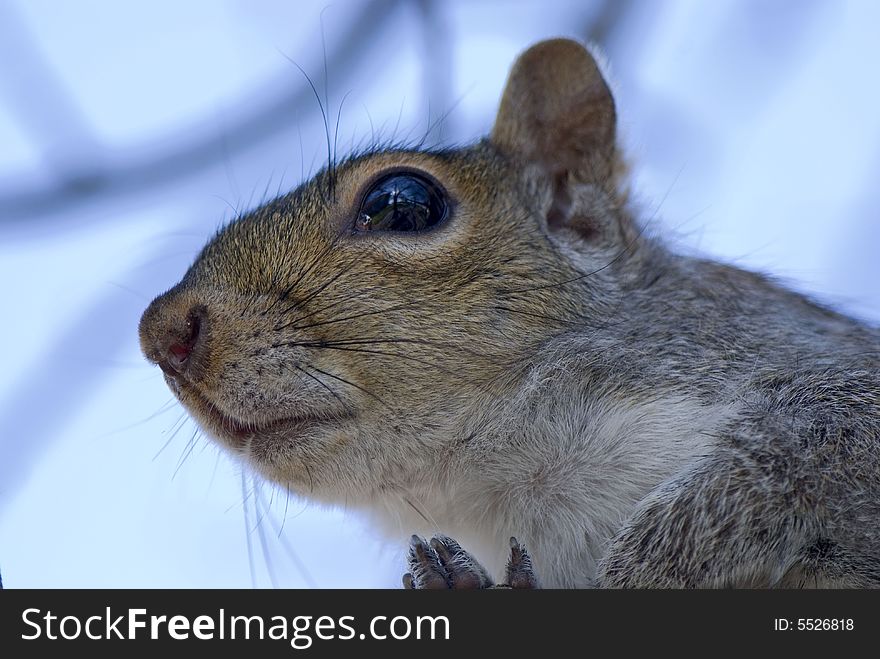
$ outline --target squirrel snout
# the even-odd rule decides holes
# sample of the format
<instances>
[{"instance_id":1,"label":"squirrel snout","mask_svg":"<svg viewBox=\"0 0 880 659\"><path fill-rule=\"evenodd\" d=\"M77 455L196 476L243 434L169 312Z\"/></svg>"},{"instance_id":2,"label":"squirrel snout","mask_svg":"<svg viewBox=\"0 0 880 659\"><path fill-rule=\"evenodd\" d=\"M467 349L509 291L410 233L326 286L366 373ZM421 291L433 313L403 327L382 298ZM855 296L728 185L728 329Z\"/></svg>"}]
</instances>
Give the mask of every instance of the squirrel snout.
<instances>
[{"instance_id":1,"label":"squirrel snout","mask_svg":"<svg viewBox=\"0 0 880 659\"><path fill-rule=\"evenodd\" d=\"M208 313L203 305L195 305L188 308L166 295L154 300L142 317L139 330L142 350L147 358L157 364L165 374L178 381L184 380L194 383L203 377L209 353L208 340Z\"/></svg>"}]
</instances>

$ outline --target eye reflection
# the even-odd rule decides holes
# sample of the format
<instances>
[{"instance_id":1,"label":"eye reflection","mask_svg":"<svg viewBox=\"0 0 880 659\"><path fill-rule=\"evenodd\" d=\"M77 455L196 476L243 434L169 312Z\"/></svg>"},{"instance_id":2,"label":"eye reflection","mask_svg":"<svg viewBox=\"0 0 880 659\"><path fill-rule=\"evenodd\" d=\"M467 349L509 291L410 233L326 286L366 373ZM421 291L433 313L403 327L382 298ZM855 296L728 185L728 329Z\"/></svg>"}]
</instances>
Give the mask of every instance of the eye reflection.
<instances>
[{"instance_id":1,"label":"eye reflection","mask_svg":"<svg viewBox=\"0 0 880 659\"><path fill-rule=\"evenodd\" d=\"M447 205L444 195L435 184L416 174L407 173L389 175L375 183L366 195L361 205L355 227L358 232L388 231L417 232L428 230L445 220L447 213Z\"/></svg>"}]
</instances>

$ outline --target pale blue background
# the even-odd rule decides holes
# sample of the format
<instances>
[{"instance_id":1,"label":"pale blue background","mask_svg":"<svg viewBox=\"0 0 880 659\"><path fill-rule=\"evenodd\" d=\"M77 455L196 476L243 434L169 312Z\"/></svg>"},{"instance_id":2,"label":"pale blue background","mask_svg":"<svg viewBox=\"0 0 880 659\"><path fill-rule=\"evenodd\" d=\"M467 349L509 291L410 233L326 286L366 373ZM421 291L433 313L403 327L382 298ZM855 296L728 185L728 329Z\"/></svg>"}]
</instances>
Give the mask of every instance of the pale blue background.
<instances>
[{"instance_id":1,"label":"pale blue background","mask_svg":"<svg viewBox=\"0 0 880 659\"><path fill-rule=\"evenodd\" d=\"M136 324L148 300L174 283L217 224L322 166L327 152L318 106L290 57L313 76L323 96L322 11L327 53L329 112L333 126L342 101L338 142L341 153L379 133L386 138L419 137L440 114L450 114L429 139L445 143L468 142L489 131L507 68L517 52L546 36L598 37L610 60L625 142L634 162L638 195L654 228L680 245L778 274L829 303L867 318L880 319L880 217L880 84L880 2L807 1L458 2L100 1L0 0L0 348L0 566L7 586L397 586L406 538L390 544L376 537L353 515L310 505L265 485L255 487L251 476L194 433L154 368L144 363L137 345Z\"/></svg>"}]
</instances>

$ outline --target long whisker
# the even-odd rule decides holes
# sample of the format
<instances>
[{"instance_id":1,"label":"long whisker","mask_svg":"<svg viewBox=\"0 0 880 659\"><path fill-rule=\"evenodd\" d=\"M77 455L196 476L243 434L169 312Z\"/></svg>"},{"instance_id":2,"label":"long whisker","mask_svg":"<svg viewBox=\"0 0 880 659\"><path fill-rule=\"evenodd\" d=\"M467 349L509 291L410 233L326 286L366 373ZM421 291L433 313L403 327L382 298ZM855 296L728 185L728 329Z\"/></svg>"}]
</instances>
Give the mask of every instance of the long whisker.
<instances>
[{"instance_id":1,"label":"long whisker","mask_svg":"<svg viewBox=\"0 0 880 659\"><path fill-rule=\"evenodd\" d=\"M317 308L310 312L299 317L295 320L289 323L275 327L275 331L279 331L292 324L298 323L306 319L330 310L343 304L367 297L373 293L383 290L383 286L375 286L362 289L351 295L338 297L332 302L322 307Z\"/></svg>"},{"instance_id":2,"label":"long whisker","mask_svg":"<svg viewBox=\"0 0 880 659\"><path fill-rule=\"evenodd\" d=\"M215 481L218 468L220 463L220 459L222 455L221 451L217 450L216 453L215 462L207 488L206 493L210 491Z\"/></svg>"},{"instance_id":3,"label":"long whisker","mask_svg":"<svg viewBox=\"0 0 880 659\"><path fill-rule=\"evenodd\" d=\"M365 339L350 339L313 341L307 340L272 343L271 348L290 347L300 347L316 349L325 348L331 349L339 347L371 345L398 344L420 345L443 349L449 351L457 351L501 366L506 365L508 361L498 361L493 357L470 348L450 341L435 341L426 339L387 338L381 339L369 338ZM420 362L433 366L437 366L426 360ZM397 357L397 353L389 353ZM412 359L416 357L408 356Z\"/></svg>"},{"instance_id":4,"label":"long whisker","mask_svg":"<svg viewBox=\"0 0 880 659\"><path fill-rule=\"evenodd\" d=\"M281 314L287 314L298 306L303 306L319 295L344 275L349 273L348 267L355 262L356 258L354 258L347 263L342 265L336 274L302 299L297 301L295 304L288 307L281 312ZM280 329L282 329L287 325L283 325Z\"/></svg>"},{"instance_id":5,"label":"long whisker","mask_svg":"<svg viewBox=\"0 0 880 659\"><path fill-rule=\"evenodd\" d=\"M151 461L155 461L170 444L185 424L188 417L187 413L184 410L180 415L175 423L172 427L173 429L170 436L153 457Z\"/></svg>"},{"instance_id":6,"label":"long whisker","mask_svg":"<svg viewBox=\"0 0 880 659\"><path fill-rule=\"evenodd\" d=\"M280 54L294 65L306 79L312 91L315 98L318 103L325 129L325 134L327 145L328 168L332 163L332 154L330 136L329 124L327 116L327 112L319 94L311 78L301 66L295 61L284 53ZM327 79L325 73L325 85ZM325 56L325 65L326 63L326 54Z\"/></svg>"},{"instance_id":7,"label":"long whisker","mask_svg":"<svg viewBox=\"0 0 880 659\"><path fill-rule=\"evenodd\" d=\"M301 283L327 256L336 246L341 237L346 233L347 227L342 227L332 239L327 247L316 255L304 270L300 271L295 279L267 309L261 313L264 317L279 301L283 301L294 289L298 287ZM340 270L341 275L345 270Z\"/></svg>"},{"instance_id":8,"label":"long whisker","mask_svg":"<svg viewBox=\"0 0 880 659\"><path fill-rule=\"evenodd\" d=\"M101 438L114 436L132 429L144 424L172 410L176 406L177 402L176 398L172 397L165 403L158 410L143 418L130 424L108 431L102 435L98 435L97 438Z\"/></svg>"},{"instance_id":9,"label":"long whisker","mask_svg":"<svg viewBox=\"0 0 880 659\"><path fill-rule=\"evenodd\" d=\"M200 432L198 428L196 428L186 445L184 451L185 451L180 458L172 475L172 481L174 479L181 468L193 451L198 442Z\"/></svg>"},{"instance_id":10,"label":"long whisker","mask_svg":"<svg viewBox=\"0 0 880 659\"><path fill-rule=\"evenodd\" d=\"M251 527L248 500L249 496L247 493L245 470L241 470L241 483L242 499L244 515L244 521L247 549L249 569L252 588L257 588L257 582L254 558L251 534Z\"/></svg>"},{"instance_id":11,"label":"long whisker","mask_svg":"<svg viewBox=\"0 0 880 659\"><path fill-rule=\"evenodd\" d=\"M618 261L634 247L644 236L648 228L657 218L661 209L677 182L683 170L683 166L676 174L665 193L658 203L651 215L637 227L637 231L631 240L625 242L623 246L616 255L603 265L593 270L569 279L554 283L521 289L507 290L503 293L519 293L558 287L590 277L603 271Z\"/></svg>"},{"instance_id":12,"label":"long whisker","mask_svg":"<svg viewBox=\"0 0 880 659\"><path fill-rule=\"evenodd\" d=\"M310 378L318 384L340 402L344 409L348 409L348 406L338 393L336 392L324 382L314 375L296 364L290 364L293 368Z\"/></svg>"},{"instance_id":13,"label":"long whisker","mask_svg":"<svg viewBox=\"0 0 880 659\"><path fill-rule=\"evenodd\" d=\"M329 127L327 120L325 118L325 127L327 140L328 158L328 188L330 198L335 202L336 194L336 180L335 141L332 151L330 142ZM326 47L326 43L323 18L329 6L325 6L322 10L319 16L321 41L324 72L324 98L328 113L330 109L329 92L329 78Z\"/></svg>"},{"instance_id":14,"label":"long whisker","mask_svg":"<svg viewBox=\"0 0 880 659\"><path fill-rule=\"evenodd\" d=\"M433 122L429 122L429 124L421 139L415 143L414 148L418 150L423 149L429 137L442 122L444 122L453 113L466 97L473 89L476 85L470 85L472 86L463 93L449 106L447 110L439 115Z\"/></svg>"},{"instance_id":15,"label":"long whisker","mask_svg":"<svg viewBox=\"0 0 880 659\"><path fill-rule=\"evenodd\" d=\"M366 389L341 377L318 368L310 364L305 367L321 374L336 380L361 391L377 401L389 410L396 413L394 409L380 397Z\"/></svg>"},{"instance_id":16,"label":"long whisker","mask_svg":"<svg viewBox=\"0 0 880 659\"><path fill-rule=\"evenodd\" d=\"M455 372L428 361L410 356L402 353L377 351L364 349L339 346L326 344L292 343L291 345L308 348L317 349L326 349L371 354L389 357L394 357L423 364L444 371L448 373L455 374Z\"/></svg>"},{"instance_id":17,"label":"long whisker","mask_svg":"<svg viewBox=\"0 0 880 659\"><path fill-rule=\"evenodd\" d=\"M421 510L411 501L404 495L401 495L402 500L411 508L428 524L438 528L438 526Z\"/></svg>"},{"instance_id":18,"label":"long whisker","mask_svg":"<svg viewBox=\"0 0 880 659\"><path fill-rule=\"evenodd\" d=\"M337 237L309 263L305 269L300 271L294 281L285 288L273 301L268 307L261 312L262 317L266 315L277 305L285 300L294 289L298 287L308 274L323 261L323 259L334 249Z\"/></svg>"},{"instance_id":19,"label":"long whisker","mask_svg":"<svg viewBox=\"0 0 880 659\"><path fill-rule=\"evenodd\" d=\"M343 96L338 109L333 144L333 192L332 197L335 203L336 199L336 182L337 172L336 168L337 164L337 147L340 121L344 104L351 92L349 91ZM325 83L326 81L326 73L325 75Z\"/></svg>"},{"instance_id":20,"label":"long whisker","mask_svg":"<svg viewBox=\"0 0 880 659\"><path fill-rule=\"evenodd\" d=\"M297 305L289 307L282 312L284 314L289 313L296 306L301 306L313 299L327 288L326 285L311 293L307 294L307 297L299 301ZM358 259L360 255L355 255L354 257L339 268L339 274L333 278L333 281L337 280L339 276L349 271L349 267L353 265ZM353 295L352 297L348 298L339 299L324 308L330 308L344 302L348 299L354 299ZM314 315L318 311L314 311L301 317L293 322L299 322L304 318ZM345 231L344 227L334 238L337 242ZM278 330L282 329L288 325L283 325L274 329ZM285 297L290 291L292 287L285 290ZM369 290L374 290L381 287L375 287ZM326 251L321 257L326 256ZM299 283L295 281L294 285Z\"/></svg>"},{"instance_id":21,"label":"long whisker","mask_svg":"<svg viewBox=\"0 0 880 659\"><path fill-rule=\"evenodd\" d=\"M269 510L267 517L281 544L303 579L310 588L319 588L318 584L305 564L299 556L283 532L283 521L280 527ZM286 501L284 519L286 522L287 510L287 503ZM290 492L287 488L288 500L289 501ZM260 496L258 491L258 497Z\"/></svg>"},{"instance_id":22,"label":"long whisker","mask_svg":"<svg viewBox=\"0 0 880 659\"><path fill-rule=\"evenodd\" d=\"M273 588L278 589L278 584L272 560L268 548L268 544L265 532L264 525L262 524L265 514L262 510L262 505L261 486L253 476L252 481L255 493L254 506L257 517L256 526L260 543L261 550L268 575Z\"/></svg>"},{"instance_id":23,"label":"long whisker","mask_svg":"<svg viewBox=\"0 0 880 659\"><path fill-rule=\"evenodd\" d=\"M305 325L296 325L296 321L282 327L292 326L294 330L301 330L313 328L360 318L409 308L413 306L425 304L448 293L445 291L439 291L436 295L424 298L398 304L371 311L360 313L356 315L334 318Z\"/></svg>"}]
</instances>

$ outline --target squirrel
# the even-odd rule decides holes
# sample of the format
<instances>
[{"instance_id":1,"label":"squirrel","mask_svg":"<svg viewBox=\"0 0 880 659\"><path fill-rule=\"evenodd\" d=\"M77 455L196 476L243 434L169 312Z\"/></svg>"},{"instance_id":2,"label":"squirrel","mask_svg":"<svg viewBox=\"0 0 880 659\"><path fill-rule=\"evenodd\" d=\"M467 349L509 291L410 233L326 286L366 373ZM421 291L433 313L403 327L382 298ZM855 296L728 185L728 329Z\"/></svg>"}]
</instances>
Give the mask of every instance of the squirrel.
<instances>
[{"instance_id":1,"label":"squirrel","mask_svg":"<svg viewBox=\"0 0 880 659\"><path fill-rule=\"evenodd\" d=\"M306 498L364 512L394 538L412 535L406 588L477 588L494 586L563 588L880 587L880 331L813 302L760 275L707 259L677 254L644 227L627 186L627 163L617 140L615 100L592 50L571 39L552 39L530 46L512 66L490 136L464 148L427 150L400 148L375 149L329 165L307 183L226 225L206 244L180 282L148 305L138 329L144 355L163 370L167 385L206 432L266 478Z\"/></svg>"}]
</instances>

